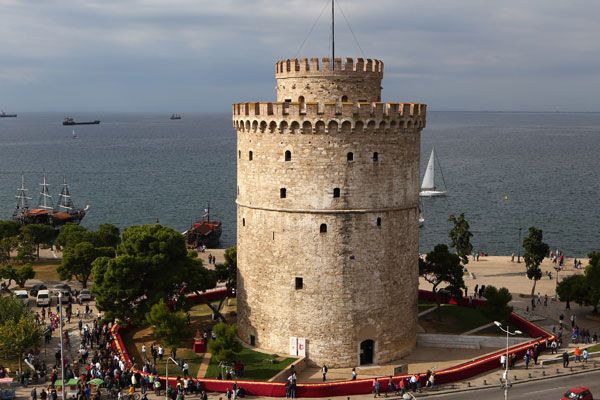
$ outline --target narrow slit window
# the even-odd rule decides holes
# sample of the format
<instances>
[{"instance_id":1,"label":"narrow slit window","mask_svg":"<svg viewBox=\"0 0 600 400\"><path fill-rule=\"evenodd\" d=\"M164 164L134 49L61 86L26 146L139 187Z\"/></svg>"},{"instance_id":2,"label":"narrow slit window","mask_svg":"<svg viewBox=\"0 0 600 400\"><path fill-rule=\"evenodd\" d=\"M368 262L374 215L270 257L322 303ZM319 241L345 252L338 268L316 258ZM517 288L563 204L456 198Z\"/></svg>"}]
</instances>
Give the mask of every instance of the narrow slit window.
<instances>
[{"instance_id":1,"label":"narrow slit window","mask_svg":"<svg viewBox=\"0 0 600 400\"><path fill-rule=\"evenodd\" d=\"M241 159L241 150L239 150L238 153L238 158Z\"/></svg>"},{"instance_id":2,"label":"narrow slit window","mask_svg":"<svg viewBox=\"0 0 600 400\"><path fill-rule=\"evenodd\" d=\"M303 278L301 277L296 277L295 280L295 288L296 290L300 290L303 289Z\"/></svg>"},{"instance_id":3,"label":"narrow slit window","mask_svg":"<svg viewBox=\"0 0 600 400\"><path fill-rule=\"evenodd\" d=\"M286 152L285 150L284 158L286 162L289 161L291 161L292 155L291 156L291 151L287 150Z\"/></svg>"},{"instance_id":4,"label":"narrow slit window","mask_svg":"<svg viewBox=\"0 0 600 400\"><path fill-rule=\"evenodd\" d=\"M347 161L349 161L349 162L354 160L354 154L352 152L348 152L347 155Z\"/></svg>"},{"instance_id":5,"label":"narrow slit window","mask_svg":"<svg viewBox=\"0 0 600 400\"><path fill-rule=\"evenodd\" d=\"M374 152L373 155L373 162L378 162L379 160L379 156L378 152Z\"/></svg>"},{"instance_id":6,"label":"narrow slit window","mask_svg":"<svg viewBox=\"0 0 600 400\"><path fill-rule=\"evenodd\" d=\"M320 233L326 233L327 231L327 225L323 223L323 224L320 225Z\"/></svg>"},{"instance_id":7,"label":"narrow slit window","mask_svg":"<svg viewBox=\"0 0 600 400\"><path fill-rule=\"evenodd\" d=\"M254 160L253 159L253 152L251 151L249 151L249 156L248 154L249 160L250 161Z\"/></svg>"},{"instance_id":8,"label":"narrow slit window","mask_svg":"<svg viewBox=\"0 0 600 400\"><path fill-rule=\"evenodd\" d=\"M242 225L245 226L245 218L243 218L242 221Z\"/></svg>"},{"instance_id":9,"label":"narrow slit window","mask_svg":"<svg viewBox=\"0 0 600 400\"><path fill-rule=\"evenodd\" d=\"M280 188L280 198L286 198L287 194L286 188Z\"/></svg>"},{"instance_id":10,"label":"narrow slit window","mask_svg":"<svg viewBox=\"0 0 600 400\"><path fill-rule=\"evenodd\" d=\"M334 188L333 191L333 197L335 198L339 198L340 196L340 188Z\"/></svg>"},{"instance_id":11,"label":"narrow slit window","mask_svg":"<svg viewBox=\"0 0 600 400\"><path fill-rule=\"evenodd\" d=\"M376 221L376 224L379 228L381 225L382 221L381 217L378 217Z\"/></svg>"}]
</instances>

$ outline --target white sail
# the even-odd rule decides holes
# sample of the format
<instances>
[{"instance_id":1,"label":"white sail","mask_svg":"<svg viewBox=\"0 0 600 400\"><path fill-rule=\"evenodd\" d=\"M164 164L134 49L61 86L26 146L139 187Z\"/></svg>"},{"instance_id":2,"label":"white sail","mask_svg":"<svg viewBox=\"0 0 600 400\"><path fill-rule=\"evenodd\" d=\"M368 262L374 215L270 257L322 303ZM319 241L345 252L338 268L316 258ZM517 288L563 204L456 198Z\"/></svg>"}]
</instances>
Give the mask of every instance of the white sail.
<instances>
[{"instance_id":1,"label":"white sail","mask_svg":"<svg viewBox=\"0 0 600 400\"><path fill-rule=\"evenodd\" d=\"M428 162L423 180L421 187L422 190L435 190L435 185L434 181L435 177L435 149L433 148Z\"/></svg>"}]
</instances>

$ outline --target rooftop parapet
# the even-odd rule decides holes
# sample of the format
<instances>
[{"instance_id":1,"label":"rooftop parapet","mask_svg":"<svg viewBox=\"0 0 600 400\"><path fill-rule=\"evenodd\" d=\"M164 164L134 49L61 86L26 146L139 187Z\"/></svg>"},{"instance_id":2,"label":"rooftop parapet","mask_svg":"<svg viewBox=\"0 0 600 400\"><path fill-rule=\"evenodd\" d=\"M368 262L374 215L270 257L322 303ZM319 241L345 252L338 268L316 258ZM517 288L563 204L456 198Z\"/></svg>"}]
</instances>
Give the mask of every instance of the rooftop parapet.
<instances>
[{"instance_id":1,"label":"rooftop parapet","mask_svg":"<svg viewBox=\"0 0 600 400\"><path fill-rule=\"evenodd\" d=\"M273 119L293 117L304 118L367 118L399 118L422 117L426 117L426 104L416 103L334 103L308 102L303 105L296 102L252 102L248 103L239 103L233 104L233 117L259 117L262 119Z\"/></svg>"},{"instance_id":2,"label":"rooftop parapet","mask_svg":"<svg viewBox=\"0 0 600 400\"><path fill-rule=\"evenodd\" d=\"M379 60L358 58L357 59L349 58L335 58L333 63L331 63L331 58L325 57L321 59L317 58L287 59L276 62L276 78L329 75L360 76L368 75L383 78L383 62Z\"/></svg>"}]
</instances>

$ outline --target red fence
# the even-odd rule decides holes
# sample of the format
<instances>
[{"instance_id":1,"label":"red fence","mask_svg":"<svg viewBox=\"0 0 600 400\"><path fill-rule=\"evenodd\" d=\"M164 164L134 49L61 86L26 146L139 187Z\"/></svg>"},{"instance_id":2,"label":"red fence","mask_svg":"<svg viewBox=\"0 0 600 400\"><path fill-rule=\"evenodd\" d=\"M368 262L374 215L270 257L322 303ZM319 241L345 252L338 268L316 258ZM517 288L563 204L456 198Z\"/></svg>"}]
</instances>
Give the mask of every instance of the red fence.
<instances>
[{"instance_id":1,"label":"red fence","mask_svg":"<svg viewBox=\"0 0 600 400\"><path fill-rule=\"evenodd\" d=\"M324 397L357 395L372 393L372 379L360 379L353 381L340 381L325 383L310 383L297 385L297 397ZM461 364L436 372L436 384L450 383L470 378L492 370L498 369L500 356L505 353L506 349L503 349L466 363ZM512 312L509 318L509 322L531 337L536 338L527 342L510 347L508 352L516 354L518 361L522 358L527 349L532 348L537 342L544 350L548 341L554 340L554 336L517 314ZM237 380L238 388L243 387L247 394L255 396L285 397L285 385L281 383ZM213 392L224 392L228 389L232 390L233 380L200 379L205 390ZM234 294L223 288L206 292L199 295L188 295L195 301L205 300L214 301ZM131 366L131 360L121 337L118 326L113 326L112 333L115 347L126 361L127 366ZM486 303L482 300L456 299L446 297L442 299L442 303L449 303L467 307L479 307ZM420 290L419 298L423 300L436 301L434 293ZM388 379L383 376L380 380L381 390L385 391ZM400 379L408 378L408 375L394 376L393 381L397 384ZM173 387L176 383L176 377L169 377L169 384ZM421 373L417 375L423 385L425 381L425 374ZM165 377L161 377L164 383Z\"/></svg>"}]
</instances>

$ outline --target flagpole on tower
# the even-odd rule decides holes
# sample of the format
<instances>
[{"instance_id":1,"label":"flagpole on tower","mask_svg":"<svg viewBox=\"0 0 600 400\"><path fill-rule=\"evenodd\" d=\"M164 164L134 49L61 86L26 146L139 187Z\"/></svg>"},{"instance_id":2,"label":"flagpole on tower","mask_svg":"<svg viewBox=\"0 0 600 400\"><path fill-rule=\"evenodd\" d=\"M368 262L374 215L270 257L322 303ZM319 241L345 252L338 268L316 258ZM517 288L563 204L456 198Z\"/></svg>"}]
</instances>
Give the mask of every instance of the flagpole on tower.
<instances>
[{"instance_id":1,"label":"flagpole on tower","mask_svg":"<svg viewBox=\"0 0 600 400\"><path fill-rule=\"evenodd\" d=\"M335 66L335 20L334 5L334 1L336 0L332 0L331 3L331 25L332 45L332 61L331 59L332 70L334 70Z\"/></svg>"}]
</instances>

